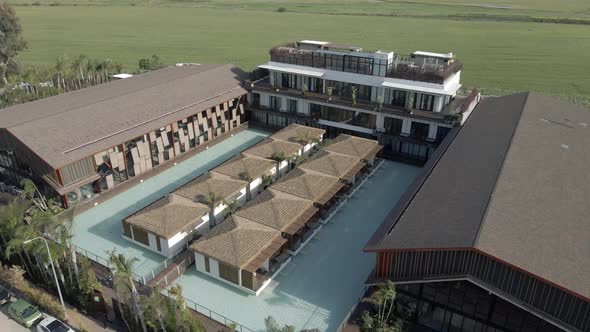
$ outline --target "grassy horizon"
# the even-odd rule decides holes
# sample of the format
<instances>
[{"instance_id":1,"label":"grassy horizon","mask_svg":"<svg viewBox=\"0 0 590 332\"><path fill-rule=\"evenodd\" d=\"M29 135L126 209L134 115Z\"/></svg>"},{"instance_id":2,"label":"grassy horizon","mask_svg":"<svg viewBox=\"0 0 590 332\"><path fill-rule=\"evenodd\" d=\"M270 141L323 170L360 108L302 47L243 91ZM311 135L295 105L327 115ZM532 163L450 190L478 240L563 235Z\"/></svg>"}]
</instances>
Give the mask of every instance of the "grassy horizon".
<instances>
[{"instance_id":1,"label":"grassy horizon","mask_svg":"<svg viewBox=\"0 0 590 332\"><path fill-rule=\"evenodd\" d=\"M554 95L577 96L590 99L590 63L586 58L590 51L590 26L519 22L461 21L370 16L345 16L241 9L170 6L74 6L39 7L15 7L30 48L20 55L21 63L28 64L52 65L58 56L83 54L95 58L109 58L122 63L129 69L136 68L139 58L157 54L168 64L180 62L215 63L232 63L248 70L268 60L268 49L278 44L301 39L317 39L358 45L368 49L390 50L404 54L417 50L444 52L453 51L464 63L463 84L498 91L520 91L531 90Z\"/></svg>"}]
</instances>

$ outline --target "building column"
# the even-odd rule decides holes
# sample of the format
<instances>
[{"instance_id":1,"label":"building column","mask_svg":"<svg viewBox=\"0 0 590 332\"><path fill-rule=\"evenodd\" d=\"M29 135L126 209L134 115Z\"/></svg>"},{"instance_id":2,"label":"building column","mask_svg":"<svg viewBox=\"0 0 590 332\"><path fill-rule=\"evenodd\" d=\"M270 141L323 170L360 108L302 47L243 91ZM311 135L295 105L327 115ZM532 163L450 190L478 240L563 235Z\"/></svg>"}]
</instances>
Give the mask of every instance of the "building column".
<instances>
[{"instance_id":1,"label":"building column","mask_svg":"<svg viewBox=\"0 0 590 332\"><path fill-rule=\"evenodd\" d=\"M401 132L401 136L409 136L411 131L411 126L412 122L410 118L404 118L403 120Z\"/></svg>"},{"instance_id":2,"label":"building column","mask_svg":"<svg viewBox=\"0 0 590 332\"><path fill-rule=\"evenodd\" d=\"M242 275L241 271L243 270L239 269L238 270L238 283L241 287L242 285Z\"/></svg>"},{"instance_id":3,"label":"building column","mask_svg":"<svg viewBox=\"0 0 590 332\"><path fill-rule=\"evenodd\" d=\"M385 131L384 124L384 114L381 113L377 113L376 116L376 130L379 132L383 132Z\"/></svg>"},{"instance_id":4,"label":"building column","mask_svg":"<svg viewBox=\"0 0 590 332\"><path fill-rule=\"evenodd\" d=\"M436 141L436 137L438 126L439 125L432 123L430 123L429 126L428 140L434 141L435 139Z\"/></svg>"}]
</instances>

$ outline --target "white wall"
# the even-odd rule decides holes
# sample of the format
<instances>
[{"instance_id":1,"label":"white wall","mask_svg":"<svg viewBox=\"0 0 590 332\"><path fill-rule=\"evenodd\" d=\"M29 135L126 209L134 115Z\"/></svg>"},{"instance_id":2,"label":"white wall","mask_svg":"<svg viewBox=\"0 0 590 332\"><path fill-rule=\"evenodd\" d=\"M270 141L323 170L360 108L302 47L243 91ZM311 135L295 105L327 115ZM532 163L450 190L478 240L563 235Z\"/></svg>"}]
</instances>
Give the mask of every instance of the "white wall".
<instances>
[{"instance_id":1,"label":"white wall","mask_svg":"<svg viewBox=\"0 0 590 332\"><path fill-rule=\"evenodd\" d=\"M219 262L214 259L209 257L209 262L210 272L207 272L205 268L205 258L202 254L195 252L195 264L197 271L210 275L219 279L221 279L219 276Z\"/></svg>"}]
</instances>

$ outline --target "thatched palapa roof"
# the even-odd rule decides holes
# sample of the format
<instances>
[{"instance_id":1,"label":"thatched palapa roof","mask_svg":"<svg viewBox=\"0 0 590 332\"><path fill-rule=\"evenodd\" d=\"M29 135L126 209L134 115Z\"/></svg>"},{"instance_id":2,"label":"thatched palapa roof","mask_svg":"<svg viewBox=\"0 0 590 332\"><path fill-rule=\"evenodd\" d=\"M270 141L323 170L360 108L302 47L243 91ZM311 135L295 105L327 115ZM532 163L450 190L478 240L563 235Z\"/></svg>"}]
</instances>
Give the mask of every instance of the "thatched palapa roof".
<instances>
[{"instance_id":1,"label":"thatched palapa roof","mask_svg":"<svg viewBox=\"0 0 590 332\"><path fill-rule=\"evenodd\" d=\"M314 154L311 158L300 165L298 167L302 169L314 171L329 175L334 176L347 181L354 177L365 165L358 158L338 153L330 152L323 150Z\"/></svg>"},{"instance_id":2,"label":"thatched palapa roof","mask_svg":"<svg viewBox=\"0 0 590 332\"><path fill-rule=\"evenodd\" d=\"M344 185L337 177L332 176L309 170L297 168L289 172L289 173L274 184L272 185L272 189L280 191L306 199L310 200L317 204L322 205L328 202Z\"/></svg>"},{"instance_id":3,"label":"thatched palapa roof","mask_svg":"<svg viewBox=\"0 0 590 332\"><path fill-rule=\"evenodd\" d=\"M383 149L377 142L378 141L345 134L341 134L332 140L330 144L324 147L326 151L338 153L358 158L366 161L372 158Z\"/></svg>"},{"instance_id":4,"label":"thatched palapa roof","mask_svg":"<svg viewBox=\"0 0 590 332\"><path fill-rule=\"evenodd\" d=\"M282 140L279 140L271 138L267 138L254 146L243 152L246 155L250 155L267 159L271 159L274 153L278 153L282 152L287 157L298 155L301 148L300 144Z\"/></svg>"},{"instance_id":5,"label":"thatched palapa roof","mask_svg":"<svg viewBox=\"0 0 590 332\"><path fill-rule=\"evenodd\" d=\"M275 167L275 162L271 160L252 156L239 155L225 162L212 170L210 171L213 173L217 173L237 179L244 179L244 175L254 179L260 177L268 172Z\"/></svg>"},{"instance_id":6,"label":"thatched palapa roof","mask_svg":"<svg viewBox=\"0 0 590 332\"><path fill-rule=\"evenodd\" d=\"M212 229L203 237L191 245L191 249L202 254L234 267L252 272L256 272L257 269L261 267L265 260L269 259L286 241L281 235L280 231L244 218L235 215L230 217Z\"/></svg>"},{"instance_id":7,"label":"thatched palapa roof","mask_svg":"<svg viewBox=\"0 0 590 332\"><path fill-rule=\"evenodd\" d=\"M206 203L208 193L214 193L221 196L226 200L238 193L248 185L246 181L236 179L224 176L208 173L200 176L184 185L173 193L198 202Z\"/></svg>"},{"instance_id":8,"label":"thatched palapa roof","mask_svg":"<svg viewBox=\"0 0 590 332\"><path fill-rule=\"evenodd\" d=\"M180 232L184 231L188 231L192 229L202 222L201 218L209 212L209 208L206 205L194 202L191 200L175 194L169 194L135 213L124 219L124 222L148 231L164 238L168 239Z\"/></svg>"},{"instance_id":9,"label":"thatched palapa roof","mask_svg":"<svg viewBox=\"0 0 590 332\"><path fill-rule=\"evenodd\" d=\"M318 128L309 127L296 124L292 124L287 127L277 132L270 137L272 138L292 142L300 144L307 144L301 141L302 138L315 138L319 139L325 134L325 130Z\"/></svg>"},{"instance_id":10,"label":"thatched palapa roof","mask_svg":"<svg viewBox=\"0 0 590 332\"><path fill-rule=\"evenodd\" d=\"M319 210L313 206L312 201L282 192L271 188L265 191L261 194L238 210L237 215L265 225L289 234L294 234Z\"/></svg>"}]
</instances>

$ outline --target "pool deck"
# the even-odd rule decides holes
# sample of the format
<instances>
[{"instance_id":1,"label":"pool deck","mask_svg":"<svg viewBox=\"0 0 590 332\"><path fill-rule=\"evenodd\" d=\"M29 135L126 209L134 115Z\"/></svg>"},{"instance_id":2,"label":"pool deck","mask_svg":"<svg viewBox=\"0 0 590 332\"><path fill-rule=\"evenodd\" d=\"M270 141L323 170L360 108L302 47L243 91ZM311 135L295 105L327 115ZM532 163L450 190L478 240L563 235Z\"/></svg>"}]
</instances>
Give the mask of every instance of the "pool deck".
<instances>
[{"instance_id":1,"label":"pool deck","mask_svg":"<svg viewBox=\"0 0 590 332\"><path fill-rule=\"evenodd\" d=\"M235 134L199 153L126 190L75 216L73 230L74 235L73 242L78 248L88 251L103 258L107 257L106 250L115 249L129 258L134 257L140 259L134 266L134 271L137 275L146 277L164 261L164 257L140 246L125 240L122 236L122 219L169 193L194 178L206 172L231 157L246 149L267 137L268 133L252 129L247 129ZM89 255L91 259L95 258Z\"/></svg>"},{"instance_id":2,"label":"pool deck","mask_svg":"<svg viewBox=\"0 0 590 332\"><path fill-rule=\"evenodd\" d=\"M215 312L256 331L265 331L264 319L271 315L281 324L293 325L296 330L318 328L322 331L335 332L363 291L363 285L374 265L374 254L363 253L362 249L366 242L382 222L395 203L420 172L420 168L386 160L381 166L335 213L330 220L308 244L258 297L243 292L196 271L192 265L176 282L183 287L185 297Z\"/></svg>"}]
</instances>

